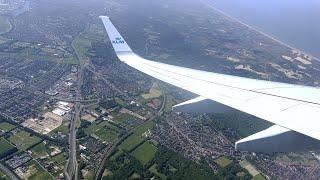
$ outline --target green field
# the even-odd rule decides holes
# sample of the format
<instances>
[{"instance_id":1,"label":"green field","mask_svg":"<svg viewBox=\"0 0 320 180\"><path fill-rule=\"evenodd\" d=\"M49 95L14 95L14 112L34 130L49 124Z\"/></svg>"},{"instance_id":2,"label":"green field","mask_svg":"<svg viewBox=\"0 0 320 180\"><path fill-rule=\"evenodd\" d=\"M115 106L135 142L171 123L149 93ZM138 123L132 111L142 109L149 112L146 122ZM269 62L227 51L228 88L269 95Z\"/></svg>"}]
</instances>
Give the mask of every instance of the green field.
<instances>
[{"instance_id":1,"label":"green field","mask_svg":"<svg viewBox=\"0 0 320 180\"><path fill-rule=\"evenodd\" d=\"M14 148L14 146L8 142L8 141L3 138L0 138L0 156L1 156L5 153Z\"/></svg>"},{"instance_id":2,"label":"green field","mask_svg":"<svg viewBox=\"0 0 320 180\"><path fill-rule=\"evenodd\" d=\"M33 160L28 163L28 171L33 172L35 172L27 179L32 180L37 180L41 179L50 180L55 178L47 172L37 161Z\"/></svg>"},{"instance_id":3,"label":"green field","mask_svg":"<svg viewBox=\"0 0 320 180\"><path fill-rule=\"evenodd\" d=\"M245 160L240 161L239 164L242 165L240 166L244 168L254 177L260 174L261 173L257 171L256 167L252 165L249 161Z\"/></svg>"},{"instance_id":4,"label":"green field","mask_svg":"<svg viewBox=\"0 0 320 180\"><path fill-rule=\"evenodd\" d=\"M100 41L104 39L105 39L105 34L103 30L99 29L96 25L92 24L91 25L87 27L85 31L80 34L72 43L72 44L76 50L79 54L81 56L85 57L88 52L88 49L91 48L91 43Z\"/></svg>"},{"instance_id":5,"label":"green field","mask_svg":"<svg viewBox=\"0 0 320 180\"><path fill-rule=\"evenodd\" d=\"M254 176L252 180L266 180L266 179L263 175L259 174L255 176Z\"/></svg>"},{"instance_id":6,"label":"green field","mask_svg":"<svg viewBox=\"0 0 320 180\"><path fill-rule=\"evenodd\" d=\"M39 144L31 149L32 153L32 157L37 158L43 157L48 155L47 151L46 150L45 144L43 142Z\"/></svg>"},{"instance_id":7,"label":"green field","mask_svg":"<svg viewBox=\"0 0 320 180\"><path fill-rule=\"evenodd\" d=\"M123 150L129 151L131 150L141 142L143 141L141 140L143 140L141 136L134 134L132 134L132 135L125 139L125 141L118 147Z\"/></svg>"},{"instance_id":8,"label":"green field","mask_svg":"<svg viewBox=\"0 0 320 180\"><path fill-rule=\"evenodd\" d=\"M4 131L4 132L8 132L15 128L15 126L6 122L2 122L1 124L0 122L0 129Z\"/></svg>"},{"instance_id":9,"label":"green field","mask_svg":"<svg viewBox=\"0 0 320 180\"><path fill-rule=\"evenodd\" d=\"M60 132L65 135L68 135L69 133L69 131L68 124L63 123L63 124L49 133L51 135L55 133Z\"/></svg>"},{"instance_id":10,"label":"green field","mask_svg":"<svg viewBox=\"0 0 320 180\"><path fill-rule=\"evenodd\" d=\"M60 153L62 154L59 154L51 158L53 161L57 162L57 164L62 164L66 162L67 160L67 155L64 153Z\"/></svg>"},{"instance_id":11,"label":"green field","mask_svg":"<svg viewBox=\"0 0 320 180\"><path fill-rule=\"evenodd\" d=\"M132 116L129 114L124 113L120 113L114 116L114 120L118 123L125 124L129 121L132 121L137 122L137 119L133 116Z\"/></svg>"},{"instance_id":12,"label":"green field","mask_svg":"<svg viewBox=\"0 0 320 180\"><path fill-rule=\"evenodd\" d=\"M167 179L165 175L161 173L160 174L157 170L157 164L152 165L149 169L150 171L151 172L162 179L163 180Z\"/></svg>"},{"instance_id":13,"label":"green field","mask_svg":"<svg viewBox=\"0 0 320 180\"><path fill-rule=\"evenodd\" d=\"M9 141L14 144L20 149L25 150L32 146L33 145L40 142L41 140L41 139L35 136L32 136L28 133L24 131L21 131L13 135L9 138Z\"/></svg>"},{"instance_id":14,"label":"green field","mask_svg":"<svg viewBox=\"0 0 320 180\"><path fill-rule=\"evenodd\" d=\"M157 151L157 147L154 146L151 142L147 141L141 145L136 149L132 152L132 155L136 158L144 165L146 165L149 161L153 159Z\"/></svg>"},{"instance_id":15,"label":"green field","mask_svg":"<svg viewBox=\"0 0 320 180\"><path fill-rule=\"evenodd\" d=\"M141 135L149 129L153 128L155 126L155 122L151 121L150 121L146 123L145 124L138 127L134 130L134 134L139 135Z\"/></svg>"},{"instance_id":16,"label":"green field","mask_svg":"<svg viewBox=\"0 0 320 180\"><path fill-rule=\"evenodd\" d=\"M98 137L101 141L105 141L109 142L117 138L118 138L119 133L117 128L116 130L116 127L110 126L107 124L106 125L102 124L98 124L94 122L89 127L84 130L87 135L94 135ZM109 128L107 128L108 126Z\"/></svg>"},{"instance_id":17,"label":"green field","mask_svg":"<svg viewBox=\"0 0 320 180\"><path fill-rule=\"evenodd\" d=\"M152 89L150 89L148 94L142 94L141 96L145 99L151 99L160 97L162 94L161 88L160 90L158 83L157 85L157 83L153 83L152 87L150 88Z\"/></svg>"},{"instance_id":18,"label":"green field","mask_svg":"<svg viewBox=\"0 0 320 180\"><path fill-rule=\"evenodd\" d=\"M232 163L232 160L228 159L226 156L222 156L215 160L215 161L219 166L224 167L225 167Z\"/></svg>"}]
</instances>

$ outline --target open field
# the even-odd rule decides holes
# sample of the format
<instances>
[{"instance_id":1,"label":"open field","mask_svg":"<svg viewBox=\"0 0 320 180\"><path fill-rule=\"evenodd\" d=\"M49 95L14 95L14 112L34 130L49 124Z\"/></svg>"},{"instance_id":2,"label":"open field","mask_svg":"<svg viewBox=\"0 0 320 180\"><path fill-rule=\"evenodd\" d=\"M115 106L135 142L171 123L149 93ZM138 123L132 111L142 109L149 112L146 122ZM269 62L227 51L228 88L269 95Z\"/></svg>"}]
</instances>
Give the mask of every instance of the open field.
<instances>
[{"instance_id":1,"label":"open field","mask_svg":"<svg viewBox=\"0 0 320 180\"><path fill-rule=\"evenodd\" d=\"M51 159L59 164L64 164L67 160L67 155L64 153L60 153L62 154L59 154L51 158Z\"/></svg>"},{"instance_id":2,"label":"open field","mask_svg":"<svg viewBox=\"0 0 320 180\"><path fill-rule=\"evenodd\" d=\"M119 147L120 149L124 150L129 151L131 150L143 140L141 137L141 136L134 134L133 134L126 139L125 140Z\"/></svg>"},{"instance_id":3,"label":"open field","mask_svg":"<svg viewBox=\"0 0 320 180\"><path fill-rule=\"evenodd\" d=\"M94 122L89 127L84 130L87 135L97 136L100 140L109 142L119 137L117 136L119 135L117 130L112 128L113 127L109 128L108 129L108 125L104 126L104 124L98 124Z\"/></svg>"},{"instance_id":4,"label":"open field","mask_svg":"<svg viewBox=\"0 0 320 180\"><path fill-rule=\"evenodd\" d=\"M136 158L144 165L146 165L149 161L153 159L157 151L157 147L154 146L151 142L147 141L141 145L136 149L132 153L132 155Z\"/></svg>"},{"instance_id":5,"label":"open field","mask_svg":"<svg viewBox=\"0 0 320 180\"><path fill-rule=\"evenodd\" d=\"M134 130L134 134L139 135L141 135L149 129L153 128L155 126L155 122L151 121L147 122L146 124L142 125L141 125Z\"/></svg>"},{"instance_id":6,"label":"open field","mask_svg":"<svg viewBox=\"0 0 320 180\"><path fill-rule=\"evenodd\" d=\"M32 157L37 158L43 157L48 155L47 150L46 152L46 148L43 142L39 144L31 149L32 153Z\"/></svg>"},{"instance_id":7,"label":"open field","mask_svg":"<svg viewBox=\"0 0 320 180\"><path fill-rule=\"evenodd\" d=\"M15 128L15 126L6 122L4 122L0 124L0 129L4 131L4 132L8 132Z\"/></svg>"},{"instance_id":8,"label":"open field","mask_svg":"<svg viewBox=\"0 0 320 180\"><path fill-rule=\"evenodd\" d=\"M49 135L52 135L54 133L60 132L65 135L68 135L69 133L69 131L68 124L63 123L63 124L49 133Z\"/></svg>"},{"instance_id":9,"label":"open field","mask_svg":"<svg viewBox=\"0 0 320 180\"><path fill-rule=\"evenodd\" d=\"M244 160L239 163L243 168L244 168L254 177L260 174L252 164L246 160Z\"/></svg>"},{"instance_id":10,"label":"open field","mask_svg":"<svg viewBox=\"0 0 320 180\"><path fill-rule=\"evenodd\" d=\"M8 141L3 138L0 138L0 156L2 156L2 154L3 154L14 148L15 147L8 142Z\"/></svg>"},{"instance_id":11,"label":"open field","mask_svg":"<svg viewBox=\"0 0 320 180\"><path fill-rule=\"evenodd\" d=\"M41 139L35 136L33 136L28 133L24 131L21 131L13 135L9 138L9 141L14 144L20 149L25 150L32 146L33 145L41 141Z\"/></svg>"},{"instance_id":12,"label":"open field","mask_svg":"<svg viewBox=\"0 0 320 180\"><path fill-rule=\"evenodd\" d=\"M160 97L162 94L161 88L160 90L158 83L157 85L157 83L153 83L153 84L148 94L146 94L140 95L145 99L151 99Z\"/></svg>"},{"instance_id":13,"label":"open field","mask_svg":"<svg viewBox=\"0 0 320 180\"><path fill-rule=\"evenodd\" d=\"M232 163L232 160L228 159L226 156L222 156L215 160L215 161L219 166L224 167L225 167Z\"/></svg>"}]
</instances>

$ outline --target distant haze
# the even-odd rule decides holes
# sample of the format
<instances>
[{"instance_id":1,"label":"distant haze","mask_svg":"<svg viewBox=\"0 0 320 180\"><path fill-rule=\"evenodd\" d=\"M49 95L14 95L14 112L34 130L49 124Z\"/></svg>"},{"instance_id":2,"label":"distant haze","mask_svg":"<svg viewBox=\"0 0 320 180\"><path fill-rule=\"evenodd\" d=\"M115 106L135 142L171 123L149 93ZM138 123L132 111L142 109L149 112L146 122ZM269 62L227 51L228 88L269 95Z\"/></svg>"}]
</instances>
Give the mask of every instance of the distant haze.
<instances>
[{"instance_id":1,"label":"distant haze","mask_svg":"<svg viewBox=\"0 0 320 180\"><path fill-rule=\"evenodd\" d=\"M269 34L286 43L320 58L320 0L206 0L212 3L215 7L240 20L259 29L268 34Z\"/></svg>"}]
</instances>

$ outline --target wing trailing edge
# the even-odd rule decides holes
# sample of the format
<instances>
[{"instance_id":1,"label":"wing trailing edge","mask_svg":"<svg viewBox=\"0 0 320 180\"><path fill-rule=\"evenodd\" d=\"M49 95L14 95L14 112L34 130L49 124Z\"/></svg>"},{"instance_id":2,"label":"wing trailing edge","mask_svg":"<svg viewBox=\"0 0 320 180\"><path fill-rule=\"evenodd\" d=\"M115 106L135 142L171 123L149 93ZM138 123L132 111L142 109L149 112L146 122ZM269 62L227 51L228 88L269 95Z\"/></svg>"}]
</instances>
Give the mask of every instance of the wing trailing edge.
<instances>
[{"instance_id":1,"label":"wing trailing edge","mask_svg":"<svg viewBox=\"0 0 320 180\"><path fill-rule=\"evenodd\" d=\"M286 128L274 125L269 128L247 137L241 140L237 141L235 145L236 149L240 151L259 152L267 153L280 152L289 152L304 151L308 151L320 149L320 141L316 139L310 137L296 132Z\"/></svg>"}]
</instances>

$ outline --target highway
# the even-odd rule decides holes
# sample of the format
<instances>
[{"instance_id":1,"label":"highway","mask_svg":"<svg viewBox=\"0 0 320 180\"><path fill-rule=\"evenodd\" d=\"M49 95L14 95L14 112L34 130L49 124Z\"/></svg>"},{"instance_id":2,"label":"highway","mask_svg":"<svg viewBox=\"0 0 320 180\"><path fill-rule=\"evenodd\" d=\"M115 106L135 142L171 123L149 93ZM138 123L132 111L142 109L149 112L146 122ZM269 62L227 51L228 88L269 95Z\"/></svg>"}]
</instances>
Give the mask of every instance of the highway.
<instances>
[{"instance_id":1,"label":"highway","mask_svg":"<svg viewBox=\"0 0 320 180\"><path fill-rule=\"evenodd\" d=\"M84 70L86 65L85 61L74 46L72 42L72 46L75 51L76 56L79 61L80 67L79 72L78 70L77 85L76 94L76 98L75 102L76 102L74 110L73 115L70 122L69 146L69 157L67 163L66 170L65 175L66 173L66 179L73 179L77 180L78 178L78 172L77 151L77 146L76 137L78 125L80 125L81 102L82 97L81 96L81 91L83 82ZM78 38L82 33L81 31L78 35ZM88 24L87 26L85 29L88 29Z\"/></svg>"}]
</instances>

